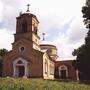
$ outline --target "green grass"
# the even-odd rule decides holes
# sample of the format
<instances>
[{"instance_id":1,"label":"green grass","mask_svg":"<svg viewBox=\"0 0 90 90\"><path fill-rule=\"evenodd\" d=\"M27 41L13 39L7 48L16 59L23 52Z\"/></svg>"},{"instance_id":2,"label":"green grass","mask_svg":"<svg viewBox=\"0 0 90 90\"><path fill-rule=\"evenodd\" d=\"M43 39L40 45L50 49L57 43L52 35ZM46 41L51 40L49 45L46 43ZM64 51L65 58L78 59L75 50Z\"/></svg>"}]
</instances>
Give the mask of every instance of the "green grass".
<instances>
[{"instance_id":1,"label":"green grass","mask_svg":"<svg viewBox=\"0 0 90 90\"><path fill-rule=\"evenodd\" d=\"M0 90L90 90L90 85L80 84L79 84L76 82L67 82L53 81L49 80L37 79L25 79L17 78L19 79L7 78L0 78Z\"/></svg>"}]
</instances>

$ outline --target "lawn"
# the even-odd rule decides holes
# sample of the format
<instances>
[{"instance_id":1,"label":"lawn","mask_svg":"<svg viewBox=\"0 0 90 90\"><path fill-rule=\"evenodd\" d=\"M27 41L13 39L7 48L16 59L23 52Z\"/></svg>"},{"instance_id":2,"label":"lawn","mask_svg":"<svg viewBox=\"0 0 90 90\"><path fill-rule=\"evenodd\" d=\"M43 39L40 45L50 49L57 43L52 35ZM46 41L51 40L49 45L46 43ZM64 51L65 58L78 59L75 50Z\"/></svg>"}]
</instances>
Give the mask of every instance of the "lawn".
<instances>
[{"instance_id":1,"label":"lawn","mask_svg":"<svg viewBox=\"0 0 90 90\"><path fill-rule=\"evenodd\" d=\"M90 90L90 85L80 84L76 82L68 82L54 81L50 80L36 79L25 79L17 78L19 79L9 78L0 78L0 90Z\"/></svg>"}]
</instances>

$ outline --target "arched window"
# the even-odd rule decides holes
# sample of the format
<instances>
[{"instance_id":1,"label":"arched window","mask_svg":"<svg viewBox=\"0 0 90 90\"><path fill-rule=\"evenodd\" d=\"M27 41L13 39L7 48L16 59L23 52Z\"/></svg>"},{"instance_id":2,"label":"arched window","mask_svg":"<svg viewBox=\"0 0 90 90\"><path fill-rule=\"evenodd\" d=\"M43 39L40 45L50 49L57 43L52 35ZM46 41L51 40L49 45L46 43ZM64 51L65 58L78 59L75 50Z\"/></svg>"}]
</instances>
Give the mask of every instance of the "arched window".
<instances>
[{"instance_id":1,"label":"arched window","mask_svg":"<svg viewBox=\"0 0 90 90\"><path fill-rule=\"evenodd\" d=\"M45 61L45 74L49 73L48 72L48 64L46 60Z\"/></svg>"},{"instance_id":2,"label":"arched window","mask_svg":"<svg viewBox=\"0 0 90 90\"><path fill-rule=\"evenodd\" d=\"M35 25L34 30L34 32L37 36L37 27Z\"/></svg>"},{"instance_id":3,"label":"arched window","mask_svg":"<svg viewBox=\"0 0 90 90\"><path fill-rule=\"evenodd\" d=\"M26 20L22 22L22 31L23 33L27 32L27 24Z\"/></svg>"},{"instance_id":4,"label":"arched window","mask_svg":"<svg viewBox=\"0 0 90 90\"><path fill-rule=\"evenodd\" d=\"M54 65L52 64L51 63L49 67L50 69L50 74L53 75L54 75Z\"/></svg>"},{"instance_id":5,"label":"arched window","mask_svg":"<svg viewBox=\"0 0 90 90\"><path fill-rule=\"evenodd\" d=\"M16 63L18 64L22 64L24 63L20 60Z\"/></svg>"}]
</instances>

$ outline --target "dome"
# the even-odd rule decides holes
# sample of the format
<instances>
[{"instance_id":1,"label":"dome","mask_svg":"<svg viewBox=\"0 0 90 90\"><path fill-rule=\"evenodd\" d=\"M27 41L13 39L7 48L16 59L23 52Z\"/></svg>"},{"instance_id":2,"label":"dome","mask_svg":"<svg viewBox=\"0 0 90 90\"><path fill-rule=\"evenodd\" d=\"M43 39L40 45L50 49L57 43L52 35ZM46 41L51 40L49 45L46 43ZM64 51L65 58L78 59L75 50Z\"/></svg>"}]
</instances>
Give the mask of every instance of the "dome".
<instances>
[{"instance_id":1,"label":"dome","mask_svg":"<svg viewBox=\"0 0 90 90\"><path fill-rule=\"evenodd\" d=\"M57 50L56 46L46 42L47 41L43 41L40 45L41 50L44 51L42 50L47 50L47 52L52 59L55 60L57 59L58 55L57 54Z\"/></svg>"}]
</instances>

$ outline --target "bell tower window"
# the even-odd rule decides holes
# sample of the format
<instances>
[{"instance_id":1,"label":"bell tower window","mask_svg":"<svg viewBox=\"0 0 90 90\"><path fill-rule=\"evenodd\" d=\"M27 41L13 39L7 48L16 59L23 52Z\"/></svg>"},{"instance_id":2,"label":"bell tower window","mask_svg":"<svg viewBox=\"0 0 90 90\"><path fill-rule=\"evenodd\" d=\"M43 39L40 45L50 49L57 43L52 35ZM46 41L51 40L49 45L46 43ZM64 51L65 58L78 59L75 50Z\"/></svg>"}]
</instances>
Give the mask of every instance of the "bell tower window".
<instances>
[{"instance_id":1,"label":"bell tower window","mask_svg":"<svg viewBox=\"0 0 90 90\"><path fill-rule=\"evenodd\" d=\"M35 25L34 32L37 36L37 27Z\"/></svg>"},{"instance_id":2,"label":"bell tower window","mask_svg":"<svg viewBox=\"0 0 90 90\"><path fill-rule=\"evenodd\" d=\"M27 32L27 23L28 22L24 21L22 23L22 31L23 33Z\"/></svg>"}]
</instances>

